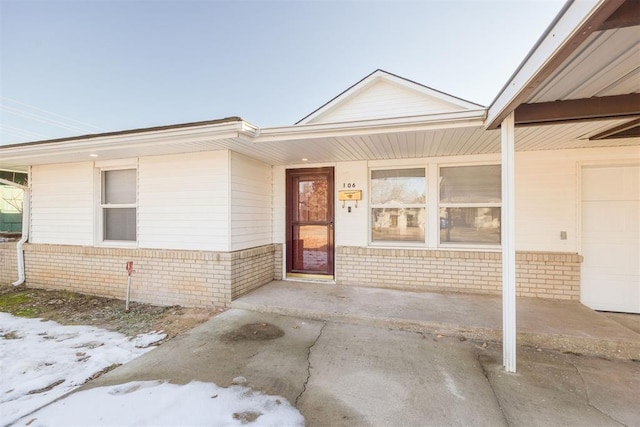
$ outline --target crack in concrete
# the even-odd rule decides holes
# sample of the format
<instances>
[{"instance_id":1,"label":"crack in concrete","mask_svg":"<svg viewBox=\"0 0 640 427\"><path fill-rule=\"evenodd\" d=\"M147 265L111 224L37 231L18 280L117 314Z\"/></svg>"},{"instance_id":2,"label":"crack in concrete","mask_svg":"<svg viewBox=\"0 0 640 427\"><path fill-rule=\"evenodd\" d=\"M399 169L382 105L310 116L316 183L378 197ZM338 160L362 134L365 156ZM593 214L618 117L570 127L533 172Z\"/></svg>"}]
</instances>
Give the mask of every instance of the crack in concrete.
<instances>
[{"instance_id":1,"label":"crack in concrete","mask_svg":"<svg viewBox=\"0 0 640 427\"><path fill-rule=\"evenodd\" d=\"M616 419L612 416L599 408L592 403L590 398L588 385L582 373L576 364L571 361L569 357L565 357L568 363L575 369L579 376L583 384L585 397L588 405L597 411L610 419L615 422L623 426L627 426L627 425Z\"/></svg>"},{"instance_id":2,"label":"crack in concrete","mask_svg":"<svg viewBox=\"0 0 640 427\"><path fill-rule=\"evenodd\" d=\"M294 406L297 407L299 400L306 391L308 383L310 379L311 375L311 367L310 358L312 349L316 344L320 338L325 327L328 322L325 321L320 329L318 335L314 341L307 349L307 376L303 385L303 389L295 399Z\"/></svg>"},{"instance_id":3,"label":"crack in concrete","mask_svg":"<svg viewBox=\"0 0 640 427\"><path fill-rule=\"evenodd\" d=\"M489 377L489 373L481 359L481 354L476 351L477 359L483 374L491 390L496 402L497 403L506 425L509 426L511 425L503 407L491 381Z\"/></svg>"}]
</instances>

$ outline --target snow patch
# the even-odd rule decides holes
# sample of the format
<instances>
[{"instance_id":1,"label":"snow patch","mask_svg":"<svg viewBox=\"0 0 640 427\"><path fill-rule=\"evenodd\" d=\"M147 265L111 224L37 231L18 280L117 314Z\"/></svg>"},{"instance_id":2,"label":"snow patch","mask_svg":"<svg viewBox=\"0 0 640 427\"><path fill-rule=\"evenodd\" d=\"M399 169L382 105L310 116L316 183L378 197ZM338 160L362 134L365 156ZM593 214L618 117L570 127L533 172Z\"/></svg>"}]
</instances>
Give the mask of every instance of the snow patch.
<instances>
[{"instance_id":1,"label":"snow patch","mask_svg":"<svg viewBox=\"0 0 640 427\"><path fill-rule=\"evenodd\" d=\"M100 387L74 393L62 400L56 402L22 419L21 423L31 423L30 427L43 426L138 426L142 425L165 426L237 426L249 424L253 426L304 426L303 416L282 397L264 395L247 387L233 386L224 389L212 383L194 382L184 385L178 385L160 381L141 381L107 387Z\"/></svg>"},{"instance_id":2,"label":"snow patch","mask_svg":"<svg viewBox=\"0 0 640 427\"><path fill-rule=\"evenodd\" d=\"M164 338L164 334L156 333L139 336L132 340L122 334L88 326L68 326L40 319L27 319L0 312L0 370L2 377L0 384L0 417L2 425L10 424L26 414L56 399L87 381L91 376L108 368L125 363L151 350L150 344Z\"/></svg>"},{"instance_id":3,"label":"snow patch","mask_svg":"<svg viewBox=\"0 0 640 427\"><path fill-rule=\"evenodd\" d=\"M153 331L146 334L140 334L133 338L133 342L137 348L146 348L152 345L158 344L158 343L166 338L168 334L161 332Z\"/></svg>"},{"instance_id":4,"label":"snow patch","mask_svg":"<svg viewBox=\"0 0 640 427\"><path fill-rule=\"evenodd\" d=\"M164 381L141 381L107 387L99 387L74 393L53 402L84 383L95 374L131 360L152 349L150 345L166 338L163 332L154 332L129 339L124 335L89 326L64 326L55 322L20 318L0 311L0 425L59 426L173 426L177 425L190 426L208 425L225 426L304 426L304 417L282 397L265 395L238 384L225 389L211 383L194 382L184 385L171 384ZM234 381L246 385L247 379L238 376Z\"/></svg>"}]
</instances>

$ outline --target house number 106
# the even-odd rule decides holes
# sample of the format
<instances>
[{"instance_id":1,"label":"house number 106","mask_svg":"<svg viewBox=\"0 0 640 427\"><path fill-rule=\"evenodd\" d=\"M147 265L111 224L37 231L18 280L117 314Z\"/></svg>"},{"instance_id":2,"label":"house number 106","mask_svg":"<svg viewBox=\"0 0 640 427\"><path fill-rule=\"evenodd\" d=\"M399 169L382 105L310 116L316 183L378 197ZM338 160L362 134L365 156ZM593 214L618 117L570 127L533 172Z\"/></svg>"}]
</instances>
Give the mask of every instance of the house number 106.
<instances>
[{"instance_id":1,"label":"house number 106","mask_svg":"<svg viewBox=\"0 0 640 427\"><path fill-rule=\"evenodd\" d=\"M355 188L356 186L356 184L354 183L343 183L343 188Z\"/></svg>"}]
</instances>

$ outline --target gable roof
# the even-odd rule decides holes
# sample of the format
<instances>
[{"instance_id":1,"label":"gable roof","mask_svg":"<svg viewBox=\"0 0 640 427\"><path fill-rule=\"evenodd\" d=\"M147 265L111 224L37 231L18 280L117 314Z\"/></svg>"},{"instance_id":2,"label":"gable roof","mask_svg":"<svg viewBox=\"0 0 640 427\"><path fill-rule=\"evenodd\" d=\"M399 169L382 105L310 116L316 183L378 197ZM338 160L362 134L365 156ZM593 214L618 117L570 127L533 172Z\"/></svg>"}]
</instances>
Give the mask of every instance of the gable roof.
<instances>
[{"instance_id":1,"label":"gable roof","mask_svg":"<svg viewBox=\"0 0 640 427\"><path fill-rule=\"evenodd\" d=\"M484 106L453 96L385 71L378 69L341 93L296 123L296 125L323 123L334 123L398 117L406 117L484 109Z\"/></svg>"}]
</instances>

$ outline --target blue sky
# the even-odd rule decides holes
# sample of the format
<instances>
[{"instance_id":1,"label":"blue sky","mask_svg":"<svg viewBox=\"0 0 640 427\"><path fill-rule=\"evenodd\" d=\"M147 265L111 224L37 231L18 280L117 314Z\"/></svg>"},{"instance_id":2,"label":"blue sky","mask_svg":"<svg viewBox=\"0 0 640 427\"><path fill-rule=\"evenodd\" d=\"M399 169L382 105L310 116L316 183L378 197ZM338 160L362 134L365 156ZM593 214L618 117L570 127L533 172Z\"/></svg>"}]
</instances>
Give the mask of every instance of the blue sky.
<instances>
[{"instance_id":1,"label":"blue sky","mask_svg":"<svg viewBox=\"0 0 640 427\"><path fill-rule=\"evenodd\" d=\"M92 133L239 116L261 127L291 125L376 69L382 69L476 103L489 104L561 8L564 1L541 0L463 1L232 1L62 1L0 0L0 144L14 143Z\"/></svg>"}]
</instances>

